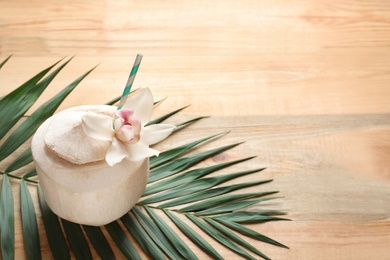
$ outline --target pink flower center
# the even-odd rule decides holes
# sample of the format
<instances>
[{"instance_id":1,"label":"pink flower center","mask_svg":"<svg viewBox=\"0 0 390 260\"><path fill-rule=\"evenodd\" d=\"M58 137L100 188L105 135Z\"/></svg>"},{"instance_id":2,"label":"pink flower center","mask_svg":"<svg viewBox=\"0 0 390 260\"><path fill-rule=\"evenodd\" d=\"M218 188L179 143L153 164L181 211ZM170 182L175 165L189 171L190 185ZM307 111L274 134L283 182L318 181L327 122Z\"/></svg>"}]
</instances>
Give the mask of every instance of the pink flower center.
<instances>
[{"instance_id":1,"label":"pink flower center","mask_svg":"<svg viewBox=\"0 0 390 260\"><path fill-rule=\"evenodd\" d=\"M141 122L135 117L134 112L133 110L124 108L117 111L116 115L119 117L114 122L115 135L120 141L125 143L132 144L136 143L140 140Z\"/></svg>"}]
</instances>

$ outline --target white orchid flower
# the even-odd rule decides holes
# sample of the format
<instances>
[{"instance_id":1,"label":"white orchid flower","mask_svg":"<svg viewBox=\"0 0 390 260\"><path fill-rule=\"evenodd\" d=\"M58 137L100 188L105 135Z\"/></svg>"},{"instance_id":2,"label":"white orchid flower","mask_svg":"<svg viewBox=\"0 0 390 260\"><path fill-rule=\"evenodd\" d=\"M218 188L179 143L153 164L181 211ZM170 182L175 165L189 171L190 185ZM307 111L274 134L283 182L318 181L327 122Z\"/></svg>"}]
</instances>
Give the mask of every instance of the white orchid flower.
<instances>
[{"instance_id":1,"label":"white orchid flower","mask_svg":"<svg viewBox=\"0 0 390 260\"><path fill-rule=\"evenodd\" d=\"M163 140L171 134L175 127L174 125L166 124L145 125L150 121L153 110L153 97L149 88L145 88L137 91L134 95L130 96L128 100L121 109L117 110L116 115L112 117L105 115L94 113L88 113L82 117L82 126L86 135L97 140L111 141L111 145L109 148L105 157L106 162L111 166L115 165L125 159L132 161L137 161L142 160L148 157L159 155L159 151L149 148L149 146Z\"/></svg>"}]
</instances>

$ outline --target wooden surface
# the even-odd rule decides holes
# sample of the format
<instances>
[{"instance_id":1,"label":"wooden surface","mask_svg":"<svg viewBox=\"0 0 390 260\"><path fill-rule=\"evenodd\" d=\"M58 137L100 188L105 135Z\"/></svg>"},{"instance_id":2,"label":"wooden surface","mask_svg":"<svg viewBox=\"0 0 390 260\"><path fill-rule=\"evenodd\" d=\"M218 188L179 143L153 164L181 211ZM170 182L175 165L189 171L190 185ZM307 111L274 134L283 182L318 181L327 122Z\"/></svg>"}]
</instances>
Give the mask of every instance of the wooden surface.
<instances>
[{"instance_id":1,"label":"wooden surface","mask_svg":"<svg viewBox=\"0 0 390 260\"><path fill-rule=\"evenodd\" d=\"M276 180L265 189L281 191L282 198L269 206L287 211L290 222L267 223L253 228L289 246L288 250L253 242L256 246L275 259L390 259L390 2L385 0L365 1L340 0L332 1L139 1L66 1L17 0L13 1L0 1L0 59L14 55L0 72L0 96L9 92L40 70L61 58L75 55L74 59L55 80L39 101L40 104L78 76L97 64L101 64L69 97L60 109L77 105L102 103L121 93L136 54L143 53L144 58L135 83L137 87L150 87L157 98L169 97L158 109L159 114L191 104L176 120L204 115L211 117L175 135L170 143L161 144L165 148L213 133L232 130L230 134L208 146L241 141L246 143L212 160L226 160L251 155L258 156L243 166L249 168L264 166L269 167L262 175L244 177L241 181L271 177ZM17 259L25 258L21 235L20 222L16 221ZM40 221L42 248L45 259L51 258ZM214 243L218 250L228 259L235 259L239 257ZM18 201L18 184L13 187ZM195 251L204 259L204 253Z\"/></svg>"}]
</instances>

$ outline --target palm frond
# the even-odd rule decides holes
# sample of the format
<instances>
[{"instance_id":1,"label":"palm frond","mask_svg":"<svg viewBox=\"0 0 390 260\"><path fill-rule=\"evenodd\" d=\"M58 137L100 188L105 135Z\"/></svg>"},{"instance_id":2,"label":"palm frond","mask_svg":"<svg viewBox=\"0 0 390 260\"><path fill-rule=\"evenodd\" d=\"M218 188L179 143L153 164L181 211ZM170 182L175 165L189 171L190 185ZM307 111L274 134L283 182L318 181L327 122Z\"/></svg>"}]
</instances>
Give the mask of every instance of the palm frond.
<instances>
[{"instance_id":1,"label":"palm frond","mask_svg":"<svg viewBox=\"0 0 390 260\"><path fill-rule=\"evenodd\" d=\"M3 177L0 196L0 210L1 244L1 249L2 259L14 259L15 250L14 217L14 209L13 196L9 179L7 175L4 175Z\"/></svg>"},{"instance_id":2,"label":"palm frond","mask_svg":"<svg viewBox=\"0 0 390 260\"><path fill-rule=\"evenodd\" d=\"M2 126L0 129L0 139L12 128L34 103L54 78L67 63L63 64L48 76L38 83L58 62L39 73L18 88L7 95L0 100L0 118L2 118ZM0 161L6 157L0 154Z\"/></svg>"},{"instance_id":3,"label":"palm frond","mask_svg":"<svg viewBox=\"0 0 390 260\"><path fill-rule=\"evenodd\" d=\"M175 214L168 210L164 209L163 210L166 214L181 231L193 242L209 255L215 259L223 259L223 257L200 235L197 233L192 229L184 222L178 218Z\"/></svg>"},{"instance_id":4,"label":"palm frond","mask_svg":"<svg viewBox=\"0 0 390 260\"><path fill-rule=\"evenodd\" d=\"M228 229L224 228L222 225L210 218L205 218L205 221L219 232L227 238L230 239L243 247L244 247L251 251L257 255L265 259L270 259L270 258L256 248L240 237Z\"/></svg>"},{"instance_id":5,"label":"palm frond","mask_svg":"<svg viewBox=\"0 0 390 260\"><path fill-rule=\"evenodd\" d=\"M214 135L203 138L172 149L160 153L160 156L156 157L151 157L150 160L150 169L152 169L165 163L187 152L194 147L202 143L217 137L221 135L222 134L216 134L218 135Z\"/></svg>"},{"instance_id":6,"label":"palm frond","mask_svg":"<svg viewBox=\"0 0 390 260\"><path fill-rule=\"evenodd\" d=\"M186 107L183 107L173 111L158 118L152 120L146 125L158 124L162 122L167 119L183 110L189 106L184 106Z\"/></svg>"},{"instance_id":7,"label":"palm frond","mask_svg":"<svg viewBox=\"0 0 390 260\"><path fill-rule=\"evenodd\" d=\"M200 201L200 202L192 204L186 207L180 209L181 211L186 212L197 212L198 215L206 214L206 215L210 212L221 211L222 208L222 212L218 212L218 214L224 212L233 210L232 207L235 207L235 204L229 202L234 202L239 203L246 201L242 199L245 199L257 197L270 195L276 193L276 191L269 192L260 192L252 193L234 194L222 196L218 196L218 197ZM216 212L211 214L217 214Z\"/></svg>"},{"instance_id":8,"label":"palm frond","mask_svg":"<svg viewBox=\"0 0 390 260\"><path fill-rule=\"evenodd\" d=\"M172 229L155 211L148 207L144 207L150 216L160 229L171 242L184 257L186 259L198 259L194 253Z\"/></svg>"},{"instance_id":9,"label":"palm frond","mask_svg":"<svg viewBox=\"0 0 390 260\"><path fill-rule=\"evenodd\" d=\"M107 230L114 241L118 247L127 259L130 259L141 260L141 258L135 247L134 247L129 239L126 234L120 226L117 221L115 221L106 225L105 224L106 231Z\"/></svg>"},{"instance_id":10,"label":"palm frond","mask_svg":"<svg viewBox=\"0 0 390 260\"><path fill-rule=\"evenodd\" d=\"M249 237L263 242L282 247L287 248L289 248L288 247L270 238L255 231L235 222L218 219L217 220L217 221L229 228L237 232Z\"/></svg>"},{"instance_id":11,"label":"palm frond","mask_svg":"<svg viewBox=\"0 0 390 260\"><path fill-rule=\"evenodd\" d=\"M204 220L197 218L190 214L185 215L196 225L206 233L220 243L233 251L247 259L255 260L256 258L253 257L240 247L236 244L224 236L211 226L207 224Z\"/></svg>"},{"instance_id":12,"label":"palm frond","mask_svg":"<svg viewBox=\"0 0 390 260\"><path fill-rule=\"evenodd\" d=\"M188 183L194 180L202 177L222 169L245 161L254 158L253 157L246 158L238 160L222 163L202 168L200 168L188 171L180 175L167 178L157 183L151 184L145 189L143 196L149 195L169 189L176 187L185 183Z\"/></svg>"},{"instance_id":13,"label":"palm frond","mask_svg":"<svg viewBox=\"0 0 390 260\"><path fill-rule=\"evenodd\" d=\"M195 123L200 120L206 118L208 118L208 116L202 116L200 117L194 118L187 121L176 124L176 129L173 131L178 131L194 123Z\"/></svg>"},{"instance_id":14,"label":"palm frond","mask_svg":"<svg viewBox=\"0 0 390 260\"><path fill-rule=\"evenodd\" d=\"M246 193L241 191L252 186L260 187L272 181L268 179L229 184L228 181L250 174L258 174L263 168L227 173L223 170L232 166L241 164L255 157L251 156L213 165L205 166L201 163L211 157L235 148L241 143L230 144L199 152L197 149L201 146L223 136L226 132L201 138L183 145L161 152L159 157L150 157L150 178L142 198L131 211L118 220L101 227L83 226L58 218L48 207L45 201L39 183L34 178L36 171L32 164L32 157L28 139L32 135L42 122L52 115L61 103L92 70L86 72L41 106L27 118L22 118L54 78L67 64L69 60L58 66L60 61L46 68L10 93L0 98L0 118L2 118L0 130L0 169L3 176L0 194L0 229L1 251L2 259L13 259L15 252L14 211L14 202L9 178L20 179L21 222L26 254L29 259L42 259L37 222L38 217L28 185L37 185L40 210L50 249L54 258L69 259L74 256L78 258L91 259L93 255L88 240L102 259L116 259L112 246L116 246L127 259L141 259L139 249L152 259L194 259L198 258L186 241L189 241L214 259L224 259L216 249L212 247L208 240L213 239L230 250L247 259L258 257L269 259L260 249L247 242L244 238L249 238L280 247L289 248L283 244L253 230L245 224L289 220L282 217L285 213L277 210L249 210L254 205L260 207L262 202L277 198L272 196L278 191L259 191ZM201 116L177 123L176 133L206 117ZM182 111L187 107L182 107L155 119L150 123L160 123ZM105 104L114 105L121 96L113 98ZM176 231L165 220L164 215L180 231ZM14 155L11 162L4 163L9 155ZM11 58L7 57L0 65L0 69ZM23 174L19 173L28 166ZM20 156L14 156L16 150ZM2 139L8 132L7 139ZM106 237L106 231L111 238Z\"/></svg>"},{"instance_id":15,"label":"palm frond","mask_svg":"<svg viewBox=\"0 0 390 260\"><path fill-rule=\"evenodd\" d=\"M133 207L131 211L135 216L137 220L149 235L151 237L155 244L159 246L169 258L174 259L181 259L182 257L177 251L177 249L168 240L162 232L154 222L148 217L137 207Z\"/></svg>"},{"instance_id":16,"label":"palm frond","mask_svg":"<svg viewBox=\"0 0 390 260\"><path fill-rule=\"evenodd\" d=\"M23 178L20 183L20 190L21 208L22 226L23 234L24 238L35 238L33 239L25 239L24 242L26 251L26 255L30 256L31 259L41 259L40 242L37 221L33 202L25 180Z\"/></svg>"},{"instance_id":17,"label":"palm frond","mask_svg":"<svg viewBox=\"0 0 390 260\"><path fill-rule=\"evenodd\" d=\"M42 105L30 116L10 135L0 147L0 161L10 155L14 151L30 137L31 137L42 123L48 118L52 115L62 102L74 89L93 69L92 69L81 76L64 89L51 99ZM66 62L65 64L59 68L62 68L67 64ZM58 73L60 71L58 69L54 72ZM53 78L56 74L52 76Z\"/></svg>"},{"instance_id":18,"label":"palm frond","mask_svg":"<svg viewBox=\"0 0 390 260\"><path fill-rule=\"evenodd\" d=\"M149 204L159 202L189 194L193 194L200 191L208 189L225 182L239 177L258 172L264 169L255 169L257 170L252 170L223 175L221 176L205 178L198 179L194 181L178 186L148 198L140 201L143 204ZM267 183L270 180L266 180Z\"/></svg>"},{"instance_id":19,"label":"palm frond","mask_svg":"<svg viewBox=\"0 0 390 260\"><path fill-rule=\"evenodd\" d=\"M91 226L83 225L83 228L85 232L92 244L95 249L101 258L102 259L112 260L116 258L105 236L100 227Z\"/></svg>"},{"instance_id":20,"label":"palm frond","mask_svg":"<svg viewBox=\"0 0 390 260\"><path fill-rule=\"evenodd\" d=\"M133 218L130 214L125 214L121 219L122 222L127 229L133 236L133 237L138 243L145 252L153 259L164 259L164 255L163 253L158 246L154 243L152 239L142 227Z\"/></svg>"},{"instance_id":21,"label":"palm frond","mask_svg":"<svg viewBox=\"0 0 390 260\"><path fill-rule=\"evenodd\" d=\"M271 180L262 180L258 181L248 182L236 184L209 189L177 198L164 203L159 205L161 207L166 208L198 201L202 202L203 199L210 198L218 196L237 190L243 189L248 187L255 186L267 183L273 181Z\"/></svg>"},{"instance_id":22,"label":"palm frond","mask_svg":"<svg viewBox=\"0 0 390 260\"><path fill-rule=\"evenodd\" d=\"M71 248L75 255L76 259L87 259L85 260L92 259L92 257L91 252L87 241L80 225L70 222L66 220L62 219L61 221L68 241Z\"/></svg>"},{"instance_id":23,"label":"palm frond","mask_svg":"<svg viewBox=\"0 0 390 260\"><path fill-rule=\"evenodd\" d=\"M37 175L36 169L34 168L28 171L28 172L24 174L22 178L23 180L35 183L39 183L38 182L30 180L28 179Z\"/></svg>"},{"instance_id":24,"label":"palm frond","mask_svg":"<svg viewBox=\"0 0 390 260\"><path fill-rule=\"evenodd\" d=\"M61 227L58 217L53 213L47 205L44 199L42 190L39 184L38 187L38 195L40 208L45 229L50 248L53 255L54 259L70 259L70 253L69 253L65 238L63 233Z\"/></svg>"},{"instance_id":25,"label":"palm frond","mask_svg":"<svg viewBox=\"0 0 390 260\"><path fill-rule=\"evenodd\" d=\"M5 173L8 173L16 170L28 164L33 161L31 149L30 147L18 157L11 163L8 166L5 170Z\"/></svg>"},{"instance_id":26,"label":"palm frond","mask_svg":"<svg viewBox=\"0 0 390 260\"><path fill-rule=\"evenodd\" d=\"M203 152L190 156L177 159L150 171L150 175L148 183L151 183L157 181L175 174L183 170L185 170L199 163L208 158L225 151L231 149L241 143L236 144L228 145L220 147Z\"/></svg>"},{"instance_id":27,"label":"palm frond","mask_svg":"<svg viewBox=\"0 0 390 260\"><path fill-rule=\"evenodd\" d=\"M12 55L9 55L5 60L0 63L0 69L3 67L6 62L10 59Z\"/></svg>"}]
</instances>

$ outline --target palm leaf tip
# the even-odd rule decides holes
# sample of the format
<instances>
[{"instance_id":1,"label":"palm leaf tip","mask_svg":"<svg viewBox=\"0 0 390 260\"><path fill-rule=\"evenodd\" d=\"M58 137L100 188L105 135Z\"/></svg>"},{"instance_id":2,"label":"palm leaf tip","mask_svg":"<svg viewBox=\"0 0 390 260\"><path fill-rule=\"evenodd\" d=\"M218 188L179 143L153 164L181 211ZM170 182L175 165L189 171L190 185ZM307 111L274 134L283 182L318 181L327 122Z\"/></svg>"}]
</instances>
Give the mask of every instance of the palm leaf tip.
<instances>
[{"instance_id":1,"label":"palm leaf tip","mask_svg":"<svg viewBox=\"0 0 390 260\"><path fill-rule=\"evenodd\" d=\"M267 243L278 246L288 249L289 248L285 245L280 243L268 237L253 230L238 223L228 220L214 219L229 228L235 231L244 235L265 243Z\"/></svg>"},{"instance_id":2,"label":"palm leaf tip","mask_svg":"<svg viewBox=\"0 0 390 260\"><path fill-rule=\"evenodd\" d=\"M189 105L186 106L181 108L180 108L164 115L158 118L154 119L147 123L147 125L158 124L164 121L174 115L178 113L188 107Z\"/></svg>"},{"instance_id":3,"label":"palm leaf tip","mask_svg":"<svg viewBox=\"0 0 390 260\"><path fill-rule=\"evenodd\" d=\"M205 218L205 221L223 235L245 248L249 250L259 256L267 260L271 259L266 255L253 246L243 239L222 225L215 221L210 218Z\"/></svg>"},{"instance_id":4,"label":"palm leaf tip","mask_svg":"<svg viewBox=\"0 0 390 260\"><path fill-rule=\"evenodd\" d=\"M4 61L0 63L0 69L4 66L6 62L10 59L12 55L9 55Z\"/></svg>"}]
</instances>

